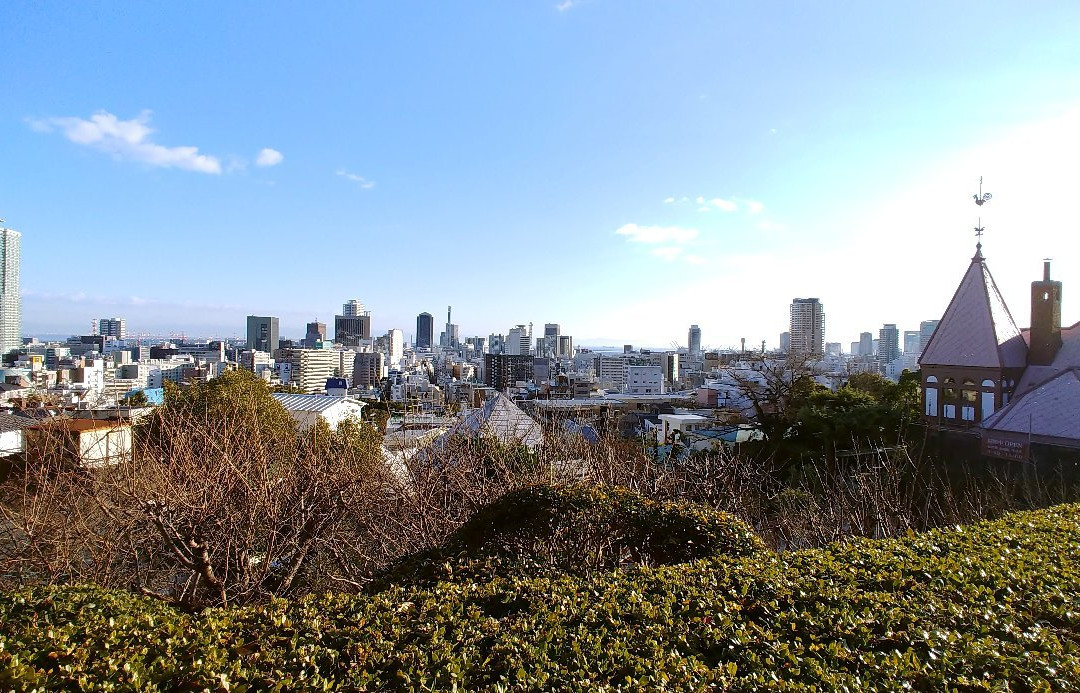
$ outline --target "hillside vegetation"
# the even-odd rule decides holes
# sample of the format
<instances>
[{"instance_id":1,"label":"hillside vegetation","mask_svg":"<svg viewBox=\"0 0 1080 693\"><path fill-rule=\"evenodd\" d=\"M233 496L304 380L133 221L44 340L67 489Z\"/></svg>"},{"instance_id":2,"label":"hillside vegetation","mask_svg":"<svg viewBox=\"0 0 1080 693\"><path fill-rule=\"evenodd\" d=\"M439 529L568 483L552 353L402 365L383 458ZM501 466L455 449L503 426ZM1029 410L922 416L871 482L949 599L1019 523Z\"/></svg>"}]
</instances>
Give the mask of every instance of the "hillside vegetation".
<instances>
[{"instance_id":1,"label":"hillside vegetation","mask_svg":"<svg viewBox=\"0 0 1080 693\"><path fill-rule=\"evenodd\" d=\"M735 518L690 504L661 504L628 493L536 487L483 508L440 546L405 559L387 570L369 593L312 595L248 606L183 612L157 600L97 587L41 587L12 592L0 598L0 686L21 690L96 689L190 690L465 689L697 689L711 685L736 690L809 686L824 690L1068 690L1080 685L1080 505L1065 505L889 540L861 540L798 552L769 551ZM618 547L644 546L660 535L677 538L632 556ZM516 507L527 521L494 523Z\"/></svg>"}]
</instances>

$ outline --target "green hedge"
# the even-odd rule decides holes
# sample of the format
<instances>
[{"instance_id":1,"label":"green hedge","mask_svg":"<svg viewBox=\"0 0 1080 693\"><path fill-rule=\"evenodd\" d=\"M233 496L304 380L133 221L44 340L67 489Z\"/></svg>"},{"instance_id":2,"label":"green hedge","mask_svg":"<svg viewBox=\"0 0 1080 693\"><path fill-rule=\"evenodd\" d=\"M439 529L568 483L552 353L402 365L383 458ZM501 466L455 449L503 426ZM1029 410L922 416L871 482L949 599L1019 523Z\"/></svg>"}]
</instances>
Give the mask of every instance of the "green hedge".
<instances>
[{"instance_id":1,"label":"green hedge","mask_svg":"<svg viewBox=\"0 0 1080 693\"><path fill-rule=\"evenodd\" d=\"M390 585L431 585L450 576L486 579L513 574L534 576L550 572L583 575L637 565L670 565L711 557L751 555L765 550L764 544L743 522L730 515L689 503L659 503L627 490L575 485L566 487L534 486L512 491L477 512L440 546L408 557L392 567L376 581L376 589Z\"/></svg>"},{"instance_id":2,"label":"green hedge","mask_svg":"<svg viewBox=\"0 0 1080 693\"><path fill-rule=\"evenodd\" d=\"M736 690L815 688L822 690L1076 690L1080 682L1080 505L1008 515L1000 520L887 541L862 541L826 549L782 554L762 551L665 566L632 568L582 576L569 573L498 577L483 582L455 574L432 586L394 586L370 596L324 595L240 609L216 609L189 616L150 599L88 587L29 590L0 597L0 689L294 690L357 689L699 689L711 685Z\"/></svg>"}]
</instances>

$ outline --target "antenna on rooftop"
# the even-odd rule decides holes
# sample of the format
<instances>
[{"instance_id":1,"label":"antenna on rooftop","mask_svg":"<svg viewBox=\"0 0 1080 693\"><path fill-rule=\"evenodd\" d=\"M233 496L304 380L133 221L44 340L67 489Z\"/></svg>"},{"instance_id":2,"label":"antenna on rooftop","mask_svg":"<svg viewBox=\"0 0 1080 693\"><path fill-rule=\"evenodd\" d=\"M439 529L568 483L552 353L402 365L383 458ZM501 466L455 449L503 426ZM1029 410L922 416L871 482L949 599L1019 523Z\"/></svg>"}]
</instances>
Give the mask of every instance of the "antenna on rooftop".
<instances>
[{"instance_id":1,"label":"antenna on rooftop","mask_svg":"<svg viewBox=\"0 0 1080 693\"><path fill-rule=\"evenodd\" d=\"M982 192L983 177L980 175L979 184L979 193L973 196L974 201L978 206L982 206L984 204L988 201L992 199L992 194Z\"/></svg>"}]
</instances>

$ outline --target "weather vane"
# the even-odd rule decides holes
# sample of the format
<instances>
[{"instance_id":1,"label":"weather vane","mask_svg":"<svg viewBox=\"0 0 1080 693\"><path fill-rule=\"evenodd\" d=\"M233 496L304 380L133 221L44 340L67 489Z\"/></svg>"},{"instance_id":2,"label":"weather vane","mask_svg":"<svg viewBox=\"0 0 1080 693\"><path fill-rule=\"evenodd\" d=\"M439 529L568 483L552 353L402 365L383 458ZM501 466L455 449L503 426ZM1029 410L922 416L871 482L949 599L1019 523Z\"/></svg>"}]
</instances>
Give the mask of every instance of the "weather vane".
<instances>
[{"instance_id":1,"label":"weather vane","mask_svg":"<svg viewBox=\"0 0 1080 693\"><path fill-rule=\"evenodd\" d=\"M981 250L981 238L985 229L981 225L981 216L978 220L979 225L975 227L975 234L977 238L977 250Z\"/></svg>"},{"instance_id":2,"label":"weather vane","mask_svg":"<svg viewBox=\"0 0 1080 693\"><path fill-rule=\"evenodd\" d=\"M992 194L988 193L983 194L982 189L983 178L984 177L980 176L979 187L979 193L973 196L975 202L978 206L982 206L986 202L992 199Z\"/></svg>"}]
</instances>

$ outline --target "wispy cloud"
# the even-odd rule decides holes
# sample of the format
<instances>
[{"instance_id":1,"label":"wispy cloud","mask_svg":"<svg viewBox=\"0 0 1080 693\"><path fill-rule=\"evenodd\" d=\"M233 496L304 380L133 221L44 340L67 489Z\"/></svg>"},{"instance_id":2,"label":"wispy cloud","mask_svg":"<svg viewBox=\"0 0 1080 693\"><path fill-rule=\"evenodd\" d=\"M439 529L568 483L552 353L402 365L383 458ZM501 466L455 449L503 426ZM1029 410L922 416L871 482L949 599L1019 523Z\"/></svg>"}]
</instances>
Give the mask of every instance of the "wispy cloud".
<instances>
[{"instance_id":1,"label":"wispy cloud","mask_svg":"<svg viewBox=\"0 0 1080 693\"><path fill-rule=\"evenodd\" d=\"M359 185L363 189L370 189L375 187L375 182L357 174L349 172L344 169L337 169L335 174Z\"/></svg>"},{"instance_id":2,"label":"wispy cloud","mask_svg":"<svg viewBox=\"0 0 1080 693\"><path fill-rule=\"evenodd\" d=\"M699 233L697 229L676 227L642 226L630 223L623 226L616 230L616 234L626 237L629 242L652 244L674 243L679 244L688 243L697 237Z\"/></svg>"},{"instance_id":3,"label":"wispy cloud","mask_svg":"<svg viewBox=\"0 0 1080 693\"><path fill-rule=\"evenodd\" d=\"M216 157L199 153L198 148L193 146L180 146L170 147L155 143L150 136L155 132L150 126L151 111L145 110L131 120L122 120L107 111L99 111L87 119L76 117L56 117L41 119L28 119L29 126L36 132L47 133L58 131L72 142L108 153L118 160L132 161L156 167L180 169L216 175L222 172L221 161Z\"/></svg>"},{"instance_id":4,"label":"wispy cloud","mask_svg":"<svg viewBox=\"0 0 1080 693\"><path fill-rule=\"evenodd\" d=\"M729 198L719 197L707 197L702 194L692 198L688 196L668 196L663 200L664 204L695 204L698 212L706 212L719 211L727 213L733 213L741 210L750 215L758 214L764 210L764 204L757 200L734 197Z\"/></svg>"},{"instance_id":5,"label":"wispy cloud","mask_svg":"<svg viewBox=\"0 0 1080 693\"><path fill-rule=\"evenodd\" d=\"M661 246L651 250L652 255L659 257L668 261L673 261L682 253L684 249L678 246Z\"/></svg>"},{"instance_id":6,"label":"wispy cloud","mask_svg":"<svg viewBox=\"0 0 1080 693\"><path fill-rule=\"evenodd\" d=\"M269 167L279 165L283 160L283 155L280 151L270 148L264 148L259 151L255 161L256 166L263 167Z\"/></svg>"},{"instance_id":7,"label":"wispy cloud","mask_svg":"<svg viewBox=\"0 0 1080 693\"><path fill-rule=\"evenodd\" d=\"M576 0L563 0L556 4L556 9L560 12L564 12L572 8L576 4Z\"/></svg>"}]
</instances>

